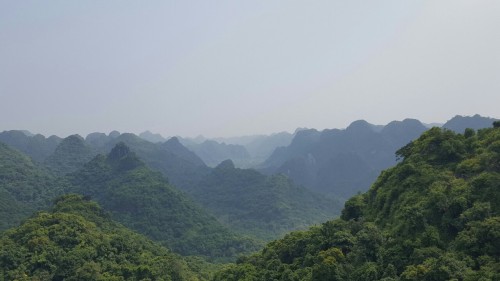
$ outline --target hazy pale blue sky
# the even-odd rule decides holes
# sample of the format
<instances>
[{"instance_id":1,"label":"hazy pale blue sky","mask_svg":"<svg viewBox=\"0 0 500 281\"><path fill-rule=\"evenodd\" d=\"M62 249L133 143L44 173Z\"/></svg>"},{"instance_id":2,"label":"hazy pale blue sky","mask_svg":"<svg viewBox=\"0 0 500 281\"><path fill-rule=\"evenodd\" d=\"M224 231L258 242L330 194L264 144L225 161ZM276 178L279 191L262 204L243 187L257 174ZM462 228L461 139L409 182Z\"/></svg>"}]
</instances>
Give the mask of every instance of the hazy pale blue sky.
<instances>
[{"instance_id":1,"label":"hazy pale blue sky","mask_svg":"<svg viewBox=\"0 0 500 281\"><path fill-rule=\"evenodd\" d=\"M379 125L409 117L426 122L443 122L457 114L464 115L478 114L500 118L500 0L355 1L111 1L0 1L0 131L10 129L27 129L33 132L66 136L73 133L108 132L112 130L139 133L147 129L167 136L180 135L232 136L293 130L298 127L340 128L359 118Z\"/></svg>"}]
</instances>

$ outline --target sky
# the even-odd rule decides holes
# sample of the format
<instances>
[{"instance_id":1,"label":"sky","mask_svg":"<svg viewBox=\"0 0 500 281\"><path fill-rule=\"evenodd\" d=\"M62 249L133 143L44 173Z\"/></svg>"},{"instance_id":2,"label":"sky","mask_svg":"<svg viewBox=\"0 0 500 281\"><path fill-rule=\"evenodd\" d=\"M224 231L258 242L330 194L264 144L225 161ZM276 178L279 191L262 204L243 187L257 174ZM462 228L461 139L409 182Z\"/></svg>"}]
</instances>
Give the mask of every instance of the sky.
<instances>
[{"instance_id":1,"label":"sky","mask_svg":"<svg viewBox=\"0 0 500 281\"><path fill-rule=\"evenodd\" d=\"M25 129L35 133L62 136L113 131L139 133L147 130L164 135L222 137L292 131L298 128L344 128L354 120L364 119L373 124L385 124L393 120L415 118L427 123L444 122L454 116L478 114L500 118L500 0L425 0L361 1L357 0L299 1L124 1L120 0L92 1L63 0L45 1L22 1L0 0L0 130Z\"/></svg>"}]
</instances>

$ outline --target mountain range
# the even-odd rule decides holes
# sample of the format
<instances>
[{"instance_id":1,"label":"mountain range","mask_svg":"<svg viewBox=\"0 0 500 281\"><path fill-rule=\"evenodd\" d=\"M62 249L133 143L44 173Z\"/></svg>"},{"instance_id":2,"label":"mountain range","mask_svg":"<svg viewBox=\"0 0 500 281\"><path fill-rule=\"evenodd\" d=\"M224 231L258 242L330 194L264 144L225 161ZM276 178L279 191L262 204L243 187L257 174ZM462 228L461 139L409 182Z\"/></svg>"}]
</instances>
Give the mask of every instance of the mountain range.
<instances>
[{"instance_id":1,"label":"mountain range","mask_svg":"<svg viewBox=\"0 0 500 281\"><path fill-rule=\"evenodd\" d=\"M345 129L328 129L321 131L311 129L298 131L289 146L277 148L273 153L258 169L267 174L285 174L297 183L318 192L340 199L346 199L360 192L366 191L374 181L381 171L398 163L394 153L398 148L405 145L416 138L429 128L416 119L406 119L402 121L393 121L384 126L373 125L363 120L359 120L352 123ZM461 133L467 128L478 129L490 127L495 119L475 115L471 117L456 116L444 124L443 127Z\"/></svg>"},{"instance_id":2,"label":"mountain range","mask_svg":"<svg viewBox=\"0 0 500 281\"><path fill-rule=\"evenodd\" d=\"M311 225L316 224L339 215L341 207L340 202L329 198L325 198L299 185L294 184L291 180L282 175L266 176L254 170L236 168L230 159L221 163L207 175L196 185L186 191L199 203L214 214L221 222L237 232L264 240L270 240L275 239L292 230L304 229Z\"/></svg>"},{"instance_id":3,"label":"mountain range","mask_svg":"<svg viewBox=\"0 0 500 281\"><path fill-rule=\"evenodd\" d=\"M216 274L214 280L236 281L241 280L463 280L500 280L500 122L496 121L493 128L478 130L468 129L462 134L457 134L450 130L435 128L428 130L418 138L398 150L397 155L402 159L397 165L382 172L368 192L354 196L346 202L341 218L328 221L307 231L289 233L282 239L271 242L259 253L239 259L236 264L228 266Z\"/></svg>"},{"instance_id":4,"label":"mountain range","mask_svg":"<svg viewBox=\"0 0 500 281\"><path fill-rule=\"evenodd\" d=\"M232 160L225 160L212 169L199 156L185 147L178 138L153 143L133 134L113 132L109 134L93 133L84 138L74 134L64 139L53 136L49 138L24 131L4 131L0 137L0 276L5 280L23 279L60 280L133 280L169 278L173 280L325 280L325 275L335 280L495 280L498 276L498 201L500 124L494 120L494 128L472 129L469 124L484 125L476 122L480 116L464 117L457 116L453 122L429 129L417 120L410 119L392 122L384 126L370 124L362 120L354 122L347 128L319 131L312 129L297 130L290 145L279 148L260 166L262 170L238 168ZM360 190L346 202L341 213L339 203L348 198L341 196L340 183L363 182L377 167L381 169L368 192ZM219 266L207 263L233 261L242 254L235 265ZM249 255L263 246L262 241L272 241L262 251ZM324 185L309 185L322 180Z\"/></svg>"}]
</instances>

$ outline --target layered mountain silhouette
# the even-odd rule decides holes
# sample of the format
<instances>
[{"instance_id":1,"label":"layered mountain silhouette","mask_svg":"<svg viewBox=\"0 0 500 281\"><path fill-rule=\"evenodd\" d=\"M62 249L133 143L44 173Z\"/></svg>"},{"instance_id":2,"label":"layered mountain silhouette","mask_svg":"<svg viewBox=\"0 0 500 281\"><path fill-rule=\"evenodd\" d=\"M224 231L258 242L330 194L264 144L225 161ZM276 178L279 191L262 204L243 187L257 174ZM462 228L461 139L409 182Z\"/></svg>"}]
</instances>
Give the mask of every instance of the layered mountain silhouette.
<instances>
[{"instance_id":1,"label":"layered mountain silhouette","mask_svg":"<svg viewBox=\"0 0 500 281\"><path fill-rule=\"evenodd\" d=\"M185 146L199 155L208 166L215 167L221 162L227 159L231 159L236 166L240 168L251 168L265 161L277 147L285 146L289 145L294 135L286 132L281 132L269 135L255 135L238 137L222 138L207 139L203 137L198 137L193 139L187 138L179 139Z\"/></svg>"},{"instance_id":2,"label":"layered mountain silhouette","mask_svg":"<svg viewBox=\"0 0 500 281\"><path fill-rule=\"evenodd\" d=\"M477 130L490 127L493 122L500 120L495 118L483 117L479 115L477 114L473 116L462 116L458 115L454 117L445 123L442 127L453 131L457 133L462 133L468 128L472 129Z\"/></svg>"},{"instance_id":3,"label":"layered mountain silhouette","mask_svg":"<svg viewBox=\"0 0 500 281\"><path fill-rule=\"evenodd\" d=\"M225 268L215 275L214 280L234 281L241 280L500 280L500 164L500 122L496 121L494 128L484 129L478 131L468 130L466 134L459 135L450 130L432 128L417 139L406 145L397 152L402 161L382 173L368 192L353 197L346 202L340 219L332 220L306 231L290 233L282 239L271 242L260 252L251 256L240 258L237 264Z\"/></svg>"},{"instance_id":4,"label":"layered mountain silhouette","mask_svg":"<svg viewBox=\"0 0 500 281\"><path fill-rule=\"evenodd\" d=\"M151 168L162 173L171 183L180 188L194 184L204 175L208 173L209 169L199 157L180 144L176 139L172 139L164 143L152 143L144 140L133 134L125 133L114 138L104 146L100 148L102 152L106 153L110 151L112 147L121 142L125 143L133 152Z\"/></svg>"},{"instance_id":5,"label":"layered mountain silhouette","mask_svg":"<svg viewBox=\"0 0 500 281\"><path fill-rule=\"evenodd\" d=\"M9 131L4 131L0 133L0 141L22 152L31 157L34 161L38 162L42 162L50 155L54 152L58 145L62 140L60 137L55 136L51 136L48 138L42 135L38 134L34 135L28 132L19 130L13 130Z\"/></svg>"},{"instance_id":6,"label":"layered mountain silhouette","mask_svg":"<svg viewBox=\"0 0 500 281\"><path fill-rule=\"evenodd\" d=\"M396 164L395 152L400 147L415 139L428 128L419 121L414 119L406 119L402 121L394 121L384 126L373 125L363 120L359 120L352 123L345 130L335 129L330 129L319 131L312 129L301 130L296 133L294 138L289 146L277 148L273 153L258 169L268 174L283 173L295 181L315 191L341 198L346 199L360 192L366 191L375 180L381 171ZM476 115L472 117L455 116L442 127L462 133L466 128L478 129L490 127L494 119Z\"/></svg>"},{"instance_id":7,"label":"layered mountain silhouette","mask_svg":"<svg viewBox=\"0 0 500 281\"><path fill-rule=\"evenodd\" d=\"M153 143L162 143L166 141L168 141L160 134L155 134L149 131L145 131L138 135L143 139L149 141Z\"/></svg>"},{"instance_id":8,"label":"layered mountain silhouette","mask_svg":"<svg viewBox=\"0 0 500 281\"><path fill-rule=\"evenodd\" d=\"M240 233L249 235L266 240L275 239L292 230L303 229L311 225L321 222L338 215L340 210L340 205L337 201L325 198L301 186L296 185L289 179L282 175L266 176L254 170L236 168L231 160L225 160L195 186L187 190L200 204L209 210L224 224Z\"/></svg>"},{"instance_id":9,"label":"layered mountain silhouette","mask_svg":"<svg viewBox=\"0 0 500 281\"><path fill-rule=\"evenodd\" d=\"M213 140L206 140L203 142L198 144L193 142L185 141L186 147L196 153L207 165L211 167L215 167L223 161L227 159L231 159L239 167L250 165L251 159L250 155L244 146L240 145L221 143L217 142Z\"/></svg>"},{"instance_id":10,"label":"layered mountain silhouette","mask_svg":"<svg viewBox=\"0 0 500 281\"><path fill-rule=\"evenodd\" d=\"M65 174L76 171L93 158L97 153L97 151L88 145L82 137L78 135L71 135L61 141L53 153L45 159L44 163L49 169L58 174Z\"/></svg>"},{"instance_id":11,"label":"layered mountain silhouette","mask_svg":"<svg viewBox=\"0 0 500 281\"><path fill-rule=\"evenodd\" d=\"M381 128L375 126L363 120L356 121L344 130L337 129L318 131L313 129L298 131L289 146L276 149L269 159L262 165L262 170L268 173L281 173L287 175L296 182L305 186L315 191L344 198L348 198L358 192L366 190L382 170L396 164L396 159L394 155L396 150L424 132L427 128L417 120L407 119L399 122L394 121Z\"/></svg>"},{"instance_id":12,"label":"layered mountain silhouette","mask_svg":"<svg viewBox=\"0 0 500 281\"><path fill-rule=\"evenodd\" d=\"M250 240L237 236L230 231L165 180L161 173L153 171L147 167L125 143L119 142L107 156L101 155L97 156L80 170L70 175L70 181L72 185L71 192L85 195L97 201L116 220L128 227L143 234L177 252L186 255L194 254L214 258L233 258L238 253L254 250L257 245Z\"/></svg>"}]
</instances>

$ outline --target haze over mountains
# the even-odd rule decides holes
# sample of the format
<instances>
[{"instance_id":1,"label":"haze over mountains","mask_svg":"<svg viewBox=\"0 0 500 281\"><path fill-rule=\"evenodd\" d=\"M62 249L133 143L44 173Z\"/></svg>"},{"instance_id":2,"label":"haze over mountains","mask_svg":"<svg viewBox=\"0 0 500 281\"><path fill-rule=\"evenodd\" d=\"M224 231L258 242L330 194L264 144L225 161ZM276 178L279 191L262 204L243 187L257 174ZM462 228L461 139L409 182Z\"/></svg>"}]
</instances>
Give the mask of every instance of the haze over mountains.
<instances>
[{"instance_id":1,"label":"haze over mountains","mask_svg":"<svg viewBox=\"0 0 500 281\"><path fill-rule=\"evenodd\" d=\"M230 158L211 168L197 153L185 147L178 136L156 143L133 134L114 131L109 134L93 133L84 138L74 134L63 139L53 136L48 138L21 131L5 131L0 134L0 232L0 245L10 251L2 254L0 275L9 280L28 273L32 276L56 278L80 276L88 271L91 281L100 276L133 276L132 280L163 274L185 278L233 280L235 269L245 276L284 274L260 267L259 262L268 263L269 256L260 254L249 259L239 259L240 265L226 268L213 276L212 262L224 263L261 249L264 243L287 236L268 245L265 251L276 252L279 260L274 262L288 264L297 258L321 280L319 257L306 261L302 259L298 240L302 236L311 257L318 256L317 247L326 249L331 246L318 246L316 239L333 239L339 250L328 250L338 259L352 251L350 264L359 268L354 275L364 274L363 263L374 258L365 259L364 252L371 253L361 242L364 234L391 224L397 225L407 203L396 202L399 178L423 176L425 169L440 171L434 176L440 178L450 170L475 188L460 216L470 216L486 225L477 227L483 231L491 222L480 221L498 213L498 196L495 188L498 165L498 122L491 128L495 120L477 115L470 117L455 116L441 128L430 129L417 120L394 121L381 127L359 119L345 129L301 129L292 134L284 133L235 139L241 144L227 144L207 139L197 144L208 150L213 143L212 155L231 156L227 147L263 147L261 151L270 151L269 147L276 146L267 159L251 169L238 167ZM457 207L451 203L443 214L451 219L431 218L445 246L455 233L451 226L463 231L458 214L446 210ZM346 202L342 215L343 221L356 220L361 216L378 223L376 227L369 222L365 224L333 222L333 234L329 235L330 226L313 227L341 215L341 203L353 195L369 190L382 189L375 199L366 195L357 195ZM165 271L151 260L159 255L166 259L161 262L173 267ZM403 265L390 262L396 271L393 275L409 274ZM382 197L396 204L398 212L378 203ZM125 249L121 243L129 238L138 240ZM136 257L137 247L145 249L147 257ZM96 237L107 237L101 243L87 244ZM337 276L350 276L347 269L342 267ZM449 183L459 190L462 185L456 179ZM415 175L411 167L418 164L421 170ZM36 232L34 228L51 229L48 233ZM408 190L399 191L403 199L412 187L411 183ZM423 239L434 232L425 228ZM19 249L20 256L11 256L15 248ZM125 240L117 241L116 233L123 235ZM42 261L39 253L52 252L43 255L49 258ZM296 275L305 274L292 265ZM117 259L110 258L110 252L117 252ZM404 224L397 229L408 230L410 226ZM79 233L73 238L66 237L67 233ZM477 195L482 185L486 194ZM291 232L312 227L308 232ZM128 262L120 261L126 256L132 260ZM63 269L65 263L72 264L67 270ZM83 256L78 247L88 253ZM469 215L477 211L480 216ZM291 247L289 252L281 247Z\"/></svg>"},{"instance_id":2,"label":"haze over mountains","mask_svg":"<svg viewBox=\"0 0 500 281\"><path fill-rule=\"evenodd\" d=\"M266 136L262 135L209 140L202 137L194 139L174 137L167 140L160 135L146 131L138 136L133 134L114 131L107 135L103 133L92 133L85 138L75 135L62 139L56 136L47 137L20 131L5 131L0 134L0 140L16 148L30 156L35 162L44 162L49 169L64 174L75 171L99 153L108 153L118 142L123 142L154 170L159 171L173 184L182 189L193 187L215 167L223 161L229 159L239 168L253 168L265 174L284 174L298 184L340 200L344 200L360 191L365 191L382 170L396 164L394 152L429 128L415 119L406 119L383 125L374 125L362 120L356 121L345 129L328 129L321 131L313 129L301 129L292 134L284 132ZM457 115L441 126L462 133L467 128L479 129L490 126L495 119L477 115L469 117Z\"/></svg>"},{"instance_id":3,"label":"haze over mountains","mask_svg":"<svg viewBox=\"0 0 500 281\"><path fill-rule=\"evenodd\" d=\"M249 280L398 280L406 281L429 280L500 280L500 122L496 121L493 128L479 130L467 129L462 135L449 130L433 128L425 132L417 139L398 150L397 155L403 159L395 166L383 171L368 192L354 196L347 201L340 217L303 232L293 232L278 240L272 242L256 254L238 260L236 264L227 267L217 273L214 280L228 281Z\"/></svg>"},{"instance_id":4,"label":"haze over mountains","mask_svg":"<svg viewBox=\"0 0 500 281\"><path fill-rule=\"evenodd\" d=\"M19 156L24 161L17 162L34 171L27 173L22 181L31 191L36 181L31 175L44 174L43 169L49 169L56 177L77 171L98 154L107 154L119 143L123 143L128 147L149 167L163 174L171 184L182 190L189 192L201 204L207 204L207 199L200 194L208 194L208 189L225 186L224 196L208 203L216 207L229 209L217 200L232 200L242 195L239 190L250 183L244 181L224 182L228 179L220 179L216 185L208 184L207 180L221 169L210 168L229 158L236 167L245 167L258 158L249 156L249 151L253 151L253 155L270 155L264 162L253 165L257 170L272 177L267 178L257 172L237 169L228 169L241 174L253 175L256 182L263 182L252 187L258 189L278 179L272 174L282 174L292 180L291 186L302 186L314 192L327 195L333 199L331 209L323 214L333 215L339 208L334 201L342 201L359 192L367 190L381 171L395 164L397 160L394 154L397 149L403 146L427 129L419 120L407 119L402 121L395 121L383 126L376 126L360 120L352 123L348 128L319 131L312 129L297 130L294 134L280 133L268 136L251 136L224 140L233 144L218 143L214 140L170 138L168 141L153 143L133 134L114 131L107 135L102 133L91 133L85 139L75 134L64 139L55 136L46 137L39 134L35 135L25 131L5 131L0 133L0 141L30 156L34 164ZM470 117L456 116L442 126L462 133L466 127L477 129L489 126L494 119L476 115ZM304 226L304 223L277 223L276 230L271 232L276 234L298 227ZM212 208L212 212L227 224L231 224L228 216L216 208ZM287 201L278 194L273 204L280 204ZM27 214L41 206L37 203L26 209ZM240 205L242 212L252 212L252 207ZM34 191L35 201L46 198ZM52 181L53 176L42 176L52 179L39 181ZM181 143L185 142L194 152ZM9 204L14 204L12 200L6 199ZM260 235L260 238L273 236ZM253 206L256 212L258 204ZM291 218L290 213L284 219ZM201 186L203 181L208 186Z\"/></svg>"}]
</instances>

